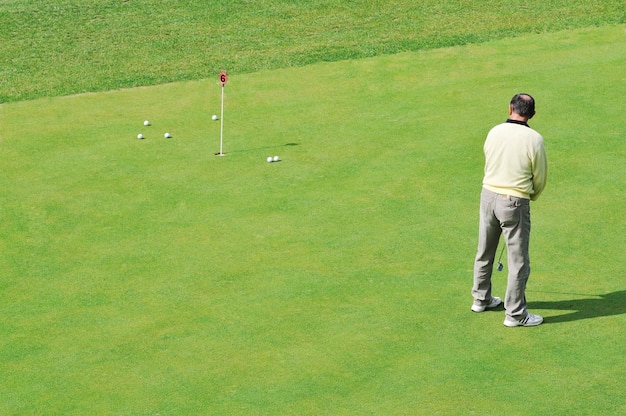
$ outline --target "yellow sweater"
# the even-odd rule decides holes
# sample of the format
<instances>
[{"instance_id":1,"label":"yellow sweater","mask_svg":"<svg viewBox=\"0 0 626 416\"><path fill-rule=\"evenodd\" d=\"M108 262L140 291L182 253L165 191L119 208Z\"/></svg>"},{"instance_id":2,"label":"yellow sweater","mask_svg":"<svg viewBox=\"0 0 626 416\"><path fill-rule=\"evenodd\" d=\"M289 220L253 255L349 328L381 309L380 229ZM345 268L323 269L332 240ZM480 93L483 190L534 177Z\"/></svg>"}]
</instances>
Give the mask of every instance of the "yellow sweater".
<instances>
[{"instance_id":1,"label":"yellow sweater","mask_svg":"<svg viewBox=\"0 0 626 416\"><path fill-rule=\"evenodd\" d=\"M483 187L495 193L510 195L527 199L536 200L545 187L547 176L547 161L543 139L541 135L526 124L508 119L507 122L498 125L491 129L484 144L485 164Z\"/></svg>"}]
</instances>

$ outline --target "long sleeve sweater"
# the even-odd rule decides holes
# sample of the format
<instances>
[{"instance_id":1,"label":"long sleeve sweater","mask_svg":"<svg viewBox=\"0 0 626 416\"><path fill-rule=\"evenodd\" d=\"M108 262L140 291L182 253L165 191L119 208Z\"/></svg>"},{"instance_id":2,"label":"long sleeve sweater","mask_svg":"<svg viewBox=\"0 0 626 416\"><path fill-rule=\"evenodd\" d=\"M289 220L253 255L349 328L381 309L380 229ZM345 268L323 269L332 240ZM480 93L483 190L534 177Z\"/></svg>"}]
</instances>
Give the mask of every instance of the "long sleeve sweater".
<instances>
[{"instance_id":1,"label":"long sleeve sweater","mask_svg":"<svg viewBox=\"0 0 626 416\"><path fill-rule=\"evenodd\" d=\"M538 198L545 186L547 178L547 161L543 137L525 123L514 120L508 120L492 128L488 134L484 145L485 165L483 183L483 187L493 192L534 200Z\"/></svg>"}]
</instances>

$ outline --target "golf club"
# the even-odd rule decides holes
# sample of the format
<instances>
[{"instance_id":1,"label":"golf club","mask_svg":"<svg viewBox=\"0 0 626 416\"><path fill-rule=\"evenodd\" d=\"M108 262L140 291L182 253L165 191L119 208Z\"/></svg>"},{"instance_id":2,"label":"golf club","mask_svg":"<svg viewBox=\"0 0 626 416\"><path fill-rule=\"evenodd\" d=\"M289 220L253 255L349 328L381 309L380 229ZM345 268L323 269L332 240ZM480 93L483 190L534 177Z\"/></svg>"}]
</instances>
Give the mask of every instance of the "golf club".
<instances>
[{"instance_id":1,"label":"golf club","mask_svg":"<svg viewBox=\"0 0 626 416\"><path fill-rule=\"evenodd\" d=\"M503 269L503 264L501 263L501 259L504 251L505 245L503 245L499 256L497 269L498 271L502 271Z\"/></svg>"}]
</instances>

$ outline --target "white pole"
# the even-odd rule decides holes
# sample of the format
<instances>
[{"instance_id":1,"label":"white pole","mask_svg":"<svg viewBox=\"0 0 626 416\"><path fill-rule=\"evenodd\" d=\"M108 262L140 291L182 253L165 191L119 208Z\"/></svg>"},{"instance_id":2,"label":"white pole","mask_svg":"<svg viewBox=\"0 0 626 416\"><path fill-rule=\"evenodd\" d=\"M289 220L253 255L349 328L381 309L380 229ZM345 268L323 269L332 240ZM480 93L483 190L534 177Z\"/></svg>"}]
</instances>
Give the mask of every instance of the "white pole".
<instances>
[{"instance_id":1,"label":"white pole","mask_svg":"<svg viewBox=\"0 0 626 416\"><path fill-rule=\"evenodd\" d=\"M219 155L221 156L225 155L223 153L223 133L224 113L224 84L222 84L221 103L220 127L220 151Z\"/></svg>"}]
</instances>

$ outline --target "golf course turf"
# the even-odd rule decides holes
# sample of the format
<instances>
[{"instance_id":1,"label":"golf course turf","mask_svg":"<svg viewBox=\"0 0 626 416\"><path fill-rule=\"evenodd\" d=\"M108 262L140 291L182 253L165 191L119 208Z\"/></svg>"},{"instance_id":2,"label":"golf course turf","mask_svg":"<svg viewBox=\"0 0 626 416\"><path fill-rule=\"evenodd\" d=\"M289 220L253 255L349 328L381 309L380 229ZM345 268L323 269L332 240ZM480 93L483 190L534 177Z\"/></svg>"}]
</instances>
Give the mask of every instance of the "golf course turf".
<instances>
[{"instance_id":1,"label":"golf course turf","mask_svg":"<svg viewBox=\"0 0 626 416\"><path fill-rule=\"evenodd\" d=\"M624 191L626 187L625 103L626 27L611 24L545 33L527 33L487 42L229 74L223 120L210 119L221 112L219 70L206 78L83 94L16 100L0 105L1 198L0 209L0 414L233 415L617 415L626 412L624 349L626 314ZM530 310L545 317L545 324L535 328L505 328L503 310L472 314L470 293L483 162L482 145L488 129L507 118L508 99L517 92L531 93L537 101L537 115L529 124L544 135L550 168L547 189L532 205L531 275L527 292ZM506 264L503 273L495 272L494 295L505 294ZM217 158L222 120L225 156ZM280 163L266 163L266 157L278 155Z\"/></svg>"}]
</instances>

